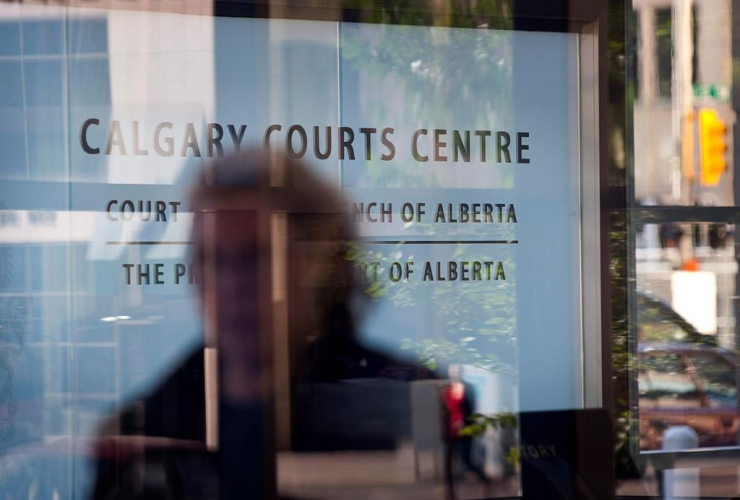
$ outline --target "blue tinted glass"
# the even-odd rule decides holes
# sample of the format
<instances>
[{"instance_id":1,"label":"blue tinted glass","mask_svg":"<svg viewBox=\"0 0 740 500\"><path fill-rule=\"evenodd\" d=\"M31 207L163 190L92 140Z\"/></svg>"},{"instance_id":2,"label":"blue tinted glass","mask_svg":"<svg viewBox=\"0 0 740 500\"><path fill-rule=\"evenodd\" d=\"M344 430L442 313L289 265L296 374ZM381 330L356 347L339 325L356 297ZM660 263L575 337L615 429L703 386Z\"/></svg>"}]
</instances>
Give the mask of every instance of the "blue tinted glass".
<instances>
[{"instance_id":1,"label":"blue tinted glass","mask_svg":"<svg viewBox=\"0 0 740 500\"><path fill-rule=\"evenodd\" d=\"M83 295L75 297L74 302L77 313L74 323L75 341L80 343L85 342L111 342L115 340L115 323L104 321L100 319L112 314L111 298L107 296L95 296ZM83 287L76 286L77 289L83 289Z\"/></svg>"},{"instance_id":2,"label":"blue tinted glass","mask_svg":"<svg viewBox=\"0 0 740 500\"><path fill-rule=\"evenodd\" d=\"M65 122L62 104L62 60L54 59L52 60L28 60L24 63L27 112L29 171L32 178L40 178L46 180L65 180L66 169L64 143L64 128Z\"/></svg>"},{"instance_id":3,"label":"blue tinted glass","mask_svg":"<svg viewBox=\"0 0 740 500\"><path fill-rule=\"evenodd\" d=\"M5 108L21 108L23 102L21 66L18 61L0 61L0 109ZM9 123L5 120L2 120L3 127L7 127Z\"/></svg>"},{"instance_id":4,"label":"blue tinted glass","mask_svg":"<svg viewBox=\"0 0 740 500\"><path fill-rule=\"evenodd\" d=\"M42 292L64 292L68 290L69 284L67 276L67 250L65 241L60 241L56 243L29 245L30 271L32 290ZM28 229L29 239L33 238L34 234L41 235L46 229L56 225L55 219L49 219L48 212L36 212L30 211L25 213L26 219L25 225Z\"/></svg>"},{"instance_id":5,"label":"blue tinted glass","mask_svg":"<svg viewBox=\"0 0 740 500\"><path fill-rule=\"evenodd\" d=\"M69 92L70 106L76 106L109 105L111 101L110 71L107 57L93 58L70 58L68 67L69 77Z\"/></svg>"},{"instance_id":6,"label":"blue tinted glass","mask_svg":"<svg viewBox=\"0 0 740 500\"><path fill-rule=\"evenodd\" d=\"M62 63L60 59L44 60L30 60L24 61L24 77L26 96L26 102L28 106L41 105L52 105L61 106L63 89L62 80Z\"/></svg>"},{"instance_id":7,"label":"blue tinted glass","mask_svg":"<svg viewBox=\"0 0 740 500\"><path fill-rule=\"evenodd\" d=\"M115 390L115 381L116 373L114 368L116 365L116 357L115 348L111 347L75 347L74 366L76 388L80 394L113 394Z\"/></svg>"},{"instance_id":8,"label":"blue tinted glass","mask_svg":"<svg viewBox=\"0 0 740 500\"><path fill-rule=\"evenodd\" d=\"M61 54L62 52L64 33L64 25L62 19L50 19L48 20L42 20L24 21L22 26L23 36L23 53L31 55L42 55Z\"/></svg>"},{"instance_id":9,"label":"blue tinted glass","mask_svg":"<svg viewBox=\"0 0 740 500\"><path fill-rule=\"evenodd\" d=\"M5 178L12 177L26 177L26 155L24 133L23 91L22 87L21 66L19 62L13 61L0 61L0 149L3 153L2 162L0 162L0 176Z\"/></svg>"},{"instance_id":10,"label":"blue tinted glass","mask_svg":"<svg viewBox=\"0 0 740 500\"><path fill-rule=\"evenodd\" d=\"M20 23L15 21L2 21L0 24L0 55L20 55Z\"/></svg>"},{"instance_id":11,"label":"blue tinted glass","mask_svg":"<svg viewBox=\"0 0 740 500\"><path fill-rule=\"evenodd\" d=\"M0 249L0 291L9 292L25 291L27 289L26 270L26 245L3 245ZM0 231L5 226L14 226L20 223L19 217L15 217L10 221L6 212L0 220Z\"/></svg>"},{"instance_id":12,"label":"blue tinted glass","mask_svg":"<svg viewBox=\"0 0 740 500\"><path fill-rule=\"evenodd\" d=\"M16 401L17 412L15 416L14 428L17 442L27 442L37 440L43 437L44 407L40 404L44 393L44 372L47 365L45 358L48 354L41 351L51 348L47 345L42 348L26 346L24 344L17 357L12 358L13 367L12 394Z\"/></svg>"},{"instance_id":13,"label":"blue tinted glass","mask_svg":"<svg viewBox=\"0 0 740 500\"><path fill-rule=\"evenodd\" d=\"M71 55L77 54L102 53L107 53L108 49L107 40L107 22L105 18L89 19L74 19L69 21L68 26L69 39L68 52Z\"/></svg>"}]
</instances>

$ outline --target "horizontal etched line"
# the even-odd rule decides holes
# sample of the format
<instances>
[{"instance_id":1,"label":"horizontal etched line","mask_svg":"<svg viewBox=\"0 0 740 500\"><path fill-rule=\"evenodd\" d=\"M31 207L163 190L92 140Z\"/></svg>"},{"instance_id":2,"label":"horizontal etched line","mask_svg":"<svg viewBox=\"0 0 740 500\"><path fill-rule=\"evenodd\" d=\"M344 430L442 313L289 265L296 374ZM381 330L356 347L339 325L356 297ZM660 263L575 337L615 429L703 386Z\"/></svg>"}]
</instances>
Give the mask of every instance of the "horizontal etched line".
<instances>
[{"instance_id":1,"label":"horizontal etched line","mask_svg":"<svg viewBox=\"0 0 740 500\"><path fill-rule=\"evenodd\" d=\"M105 243L108 245L190 245L193 243L190 241L109 241Z\"/></svg>"},{"instance_id":2,"label":"horizontal etched line","mask_svg":"<svg viewBox=\"0 0 740 500\"><path fill-rule=\"evenodd\" d=\"M518 240L380 240L364 239L363 242L367 244L415 244L426 244L430 245L451 244L493 244L497 245L518 244Z\"/></svg>"},{"instance_id":3,"label":"horizontal etched line","mask_svg":"<svg viewBox=\"0 0 740 500\"><path fill-rule=\"evenodd\" d=\"M421 244L434 245L457 244L478 244L508 245L519 244L518 240L381 240L363 239L362 241L367 244ZM105 244L112 245L192 245L191 241L109 241Z\"/></svg>"}]
</instances>

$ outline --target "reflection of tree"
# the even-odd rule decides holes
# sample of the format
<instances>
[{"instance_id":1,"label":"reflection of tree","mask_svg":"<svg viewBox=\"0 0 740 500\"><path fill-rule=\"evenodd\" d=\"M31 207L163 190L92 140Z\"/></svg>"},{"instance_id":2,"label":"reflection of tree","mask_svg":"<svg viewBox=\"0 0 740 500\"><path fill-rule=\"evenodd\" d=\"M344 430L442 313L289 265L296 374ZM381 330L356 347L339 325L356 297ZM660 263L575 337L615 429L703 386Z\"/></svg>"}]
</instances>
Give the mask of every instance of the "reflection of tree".
<instances>
[{"instance_id":1,"label":"reflection of tree","mask_svg":"<svg viewBox=\"0 0 740 500\"><path fill-rule=\"evenodd\" d=\"M429 307L440 325L434 337L422 339L404 338L402 348L413 350L422 362L432 369L436 369L440 363L455 363L472 365L515 377L515 369L513 361L516 344L515 329L516 323L514 287L512 281L500 282L475 281L464 283L451 282L427 284L432 290L431 296L424 306ZM398 287L391 299L396 305L412 303L412 297L423 295L418 288L425 285L418 281ZM464 246L460 245L453 260L494 260L490 257L482 255L462 255ZM514 272L512 260L508 259L505 265L510 273Z\"/></svg>"},{"instance_id":2,"label":"reflection of tree","mask_svg":"<svg viewBox=\"0 0 740 500\"><path fill-rule=\"evenodd\" d=\"M632 223L627 212L623 210L616 210L609 213L606 219L608 226L601 231L608 231L609 240L609 291L610 339L612 396L611 405L615 422L615 456L617 477L625 477L639 472L635 466L639 436L639 422L637 405L630 397L635 385L637 369L635 326L629 298L635 296L634 265L634 248ZM636 47L633 42L628 46L627 32L636 33L634 11L628 10L625 1L608 2L609 16L607 39L608 108L609 154L606 169L606 181L612 198L618 196L627 201L633 184L632 103L635 97L636 83L635 73Z\"/></svg>"},{"instance_id":3,"label":"reflection of tree","mask_svg":"<svg viewBox=\"0 0 740 500\"><path fill-rule=\"evenodd\" d=\"M608 302L604 313L609 315L608 334L602 339L611 339L611 343L604 346L604 352L611 354L611 386L605 384L605 407L612 407L615 420L615 444L618 472L627 472L632 466L638 430L637 409L630 401L631 379L636 371L636 358L632 347L637 343L631 334L632 318L627 299L634 290L634 282L630 282L631 256L634 248L630 242L632 228L626 210L614 210L603 218L608 237L608 275L601 278L608 281ZM606 101L608 156L606 160L604 196L611 199L627 200L633 169L632 123L632 103L636 91L634 67L636 52L632 35L637 32L631 7L624 1L605 2L608 10L606 64L608 78ZM472 2L441 1L427 11L421 11L412 0L348 0L343 6L363 13L358 21L387 24L430 26L479 27L510 29L514 26L512 1L487 0ZM456 54L443 51L439 56L412 66L423 48L412 41L398 40L395 48L390 41L379 49L355 40L343 41L342 50L359 64L368 59L374 60L373 69L376 73L404 75L420 85L438 91L440 99L449 91L435 78L434 64ZM382 170L385 181L376 173L377 186L403 186L406 181L419 182L415 172L408 173L408 179L390 178L404 173ZM439 107L423 104L407 111L425 118ZM387 292L383 286L375 285L373 292L377 298ZM492 71L484 64L483 71ZM477 123L478 116L469 122ZM371 170L379 167L369 165ZM426 43L432 38L429 33ZM452 78L440 81L451 82Z\"/></svg>"},{"instance_id":4,"label":"reflection of tree","mask_svg":"<svg viewBox=\"0 0 740 500\"><path fill-rule=\"evenodd\" d=\"M344 5L364 12L361 21L402 26L364 28L350 25L344 27L341 41L342 59L348 70L362 72L361 82L371 82L385 99L382 90L386 85L403 94L392 96L404 104L396 108L388 103L362 110L365 121L380 123L416 123L428 128L491 129L512 119L512 9L510 1L485 0L477 2L436 2L433 8L421 10L410 2L357 0ZM369 284L366 292L374 298L388 300L397 308L420 308L434 315L434 331L420 339L399 332L403 348L413 351L422 363L433 369L443 362L471 364L514 376L516 308L513 259L509 256L504 263L510 281L422 282L418 263L413 281L392 285L381 275L381 281ZM414 162L390 168L380 161L370 161L363 168L363 184L375 187L449 187L444 175L430 175L430 165ZM386 267L392 261L410 258L403 253L412 247L401 246L384 253L357 250L356 260L381 261ZM486 254L485 247L458 245L450 261L496 260ZM467 224L464 229L445 227L444 239L463 240L485 237L479 229L471 232ZM496 165L495 187L500 189L513 186L513 170L505 165ZM429 224L406 227L405 236L437 237L438 226ZM470 175L447 165L450 176Z\"/></svg>"},{"instance_id":5,"label":"reflection of tree","mask_svg":"<svg viewBox=\"0 0 740 500\"><path fill-rule=\"evenodd\" d=\"M391 75L404 81L415 102L421 97L434 98L434 103L423 103L413 115L420 121L445 118L474 125L486 125L485 119L511 95L511 35L503 31L435 28L426 27L422 28L395 27L383 29L381 39L372 41L361 29L347 31L342 40L342 55L345 62L357 64L370 79L381 80ZM449 102L464 102L479 112L477 116L470 116L470 109L446 106Z\"/></svg>"},{"instance_id":6,"label":"reflection of tree","mask_svg":"<svg viewBox=\"0 0 740 500\"><path fill-rule=\"evenodd\" d=\"M611 295L611 321L610 328L612 341L611 350L615 429L615 456L618 476L624 475L634 468L630 452L631 437L639 434L639 422L633 418L630 412L629 389L629 375L636 372L636 357L631 353L629 331L627 299L627 250L626 213L613 213L610 218L609 248Z\"/></svg>"},{"instance_id":7,"label":"reflection of tree","mask_svg":"<svg viewBox=\"0 0 740 500\"><path fill-rule=\"evenodd\" d=\"M346 0L341 3L343 8L349 11L361 12L360 22L373 23L431 26L447 26L477 28L484 27L503 29L510 29L512 25L512 0L480 0L473 2L465 0L451 0L437 1L433 3L416 0Z\"/></svg>"},{"instance_id":8,"label":"reflection of tree","mask_svg":"<svg viewBox=\"0 0 740 500\"><path fill-rule=\"evenodd\" d=\"M386 271L392 261L403 262L415 258L408 252L414 247L399 245L392 250L384 253L356 248L349 258L358 262L381 261L379 280L368 284L365 292L375 300L388 300L396 309L419 308L426 315L432 315L434 319L434 331L420 338L407 332L398 332L402 349L412 351L420 363L433 370L450 363L472 365L515 377L516 319L516 303L514 283L511 278L515 273L513 258L509 257L503 260L507 275L508 281L422 282L423 262L415 260L414 274L411 280L393 284L388 279ZM449 259L453 261L493 261L498 260L473 245L458 244Z\"/></svg>"},{"instance_id":9,"label":"reflection of tree","mask_svg":"<svg viewBox=\"0 0 740 500\"><path fill-rule=\"evenodd\" d=\"M392 86L394 96L378 93L384 101L383 105L363 110L363 119L377 123L402 123L410 118L421 127L451 129L459 127L465 130L489 130L510 118L512 97L511 32L480 29L458 29L436 28L431 21L432 27L402 26L382 27L371 31L351 25L344 29L341 42L343 60L348 68L362 73L362 81L380 89ZM376 160L368 162L363 172L366 182L375 187L433 187L443 185L445 180L430 175L429 167L418 161L388 169L388 164ZM499 174L506 177L506 186L511 183L512 170L499 164ZM417 19L408 13L409 18L400 20L400 24L417 24ZM384 99L402 99L403 106L395 106ZM479 25L468 23L462 26L473 27L487 24L481 21ZM477 139L471 132L471 148ZM446 139L449 147L453 138L449 135Z\"/></svg>"}]
</instances>

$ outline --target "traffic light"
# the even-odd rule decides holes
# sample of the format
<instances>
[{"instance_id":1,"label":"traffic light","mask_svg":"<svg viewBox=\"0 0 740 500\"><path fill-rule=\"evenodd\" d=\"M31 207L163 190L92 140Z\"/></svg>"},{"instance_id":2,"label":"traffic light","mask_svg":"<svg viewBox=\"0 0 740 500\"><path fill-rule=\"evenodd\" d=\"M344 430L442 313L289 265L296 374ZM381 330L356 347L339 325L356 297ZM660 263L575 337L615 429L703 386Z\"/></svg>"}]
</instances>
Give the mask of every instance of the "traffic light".
<instances>
[{"instance_id":1,"label":"traffic light","mask_svg":"<svg viewBox=\"0 0 740 500\"><path fill-rule=\"evenodd\" d=\"M713 186L718 183L721 175L726 170L726 163L725 154L727 149L726 144L726 126L723 120L720 119L715 109L711 108L703 108L699 110L699 138L701 169L701 184L707 186Z\"/></svg>"}]
</instances>

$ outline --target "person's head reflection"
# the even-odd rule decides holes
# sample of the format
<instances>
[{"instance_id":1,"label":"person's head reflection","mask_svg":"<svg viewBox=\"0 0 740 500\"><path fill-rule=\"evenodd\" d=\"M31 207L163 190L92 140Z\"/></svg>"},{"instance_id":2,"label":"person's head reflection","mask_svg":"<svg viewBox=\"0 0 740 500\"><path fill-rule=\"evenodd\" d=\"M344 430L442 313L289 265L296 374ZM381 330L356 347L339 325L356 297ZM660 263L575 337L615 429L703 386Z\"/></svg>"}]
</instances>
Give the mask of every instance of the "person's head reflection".
<instances>
[{"instance_id":1,"label":"person's head reflection","mask_svg":"<svg viewBox=\"0 0 740 500\"><path fill-rule=\"evenodd\" d=\"M328 334L334 330L330 325L339 310L348 315L347 304L354 289L351 267L346 258L353 233L345 214L346 207L338 194L300 162L270 151L250 150L237 156L217 160L208 166L193 193L192 200L195 217L193 231L194 263L199 271L203 308L206 325L206 344L218 348L221 398L240 403L257 400L261 396L260 387L271 387L263 378L270 375L272 332L263 322L271 321L272 298L279 288L293 288L300 291L291 295L300 303L302 339ZM344 335L351 335L351 329L343 329Z\"/></svg>"}]
</instances>

